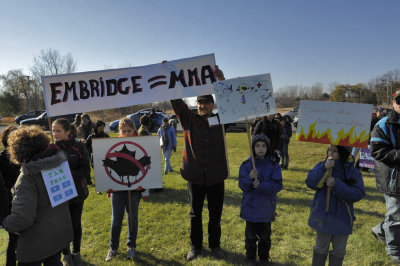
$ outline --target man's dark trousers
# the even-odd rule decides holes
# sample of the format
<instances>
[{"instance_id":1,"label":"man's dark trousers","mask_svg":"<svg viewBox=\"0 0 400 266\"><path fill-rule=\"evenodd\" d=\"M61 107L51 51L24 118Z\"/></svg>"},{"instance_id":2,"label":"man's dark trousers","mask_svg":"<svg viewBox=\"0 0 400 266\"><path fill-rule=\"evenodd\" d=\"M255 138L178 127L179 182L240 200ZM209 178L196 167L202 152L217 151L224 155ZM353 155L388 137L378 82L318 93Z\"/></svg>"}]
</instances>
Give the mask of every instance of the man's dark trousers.
<instances>
[{"instance_id":1,"label":"man's dark trousers","mask_svg":"<svg viewBox=\"0 0 400 266\"><path fill-rule=\"evenodd\" d=\"M188 191L189 201L191 205L190 218L191 216L191 231L190 235L191 241L191 248L194 249L201 250L203 241L202 218L202 213L205 197L207 196L209 215L208 231L209 247L212 249L220 247L221 228L220 224L223 206L224 194L224 181L210 186L204 186L191 183L188 183Z\"/></svg>"}]
</instances>

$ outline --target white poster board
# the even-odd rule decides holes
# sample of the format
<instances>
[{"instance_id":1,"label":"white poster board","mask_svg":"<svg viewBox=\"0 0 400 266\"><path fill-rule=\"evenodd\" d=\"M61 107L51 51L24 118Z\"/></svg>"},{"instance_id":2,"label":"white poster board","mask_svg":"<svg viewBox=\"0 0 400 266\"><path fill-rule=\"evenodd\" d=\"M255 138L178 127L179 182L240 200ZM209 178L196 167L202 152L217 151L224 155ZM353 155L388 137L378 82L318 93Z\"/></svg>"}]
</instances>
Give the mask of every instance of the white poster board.
<instances>
[{"instance_id":1,"label":"white poster board","mask_svg":"<svg viewBox=\"0 0 400 266\"><path fill-rule=\"evenodd\" d=\"M160 153L159 136L142 136L138 137L118 138L92 139L93 155L94 175L97 192L112 190L116 191L127 190L135 190L140 186L146 189L155 188L162 188L161 157Z\"/></svg>"},{"instance_id":2,"label":"white poster board","mask_svg":"<svg viewBox=\"0 0 400 266\"><path fill-rule=\"evenodd\" d=\"M337 102L313 101L306 100L300 102L300 108L296 139L300 141L304 141L321 143L345 146L362 147L368 147L369 133L372 114L372 105L368 104Z\"/></svg>"},{"instance_id":3,"label":"white poster board","mask_svg":"<svg viewBox=\"0 0 400 266\"><path fill-rule=\"evenodd\" d=\"M49 197L52 207L59 205L77 196L77 193L73 179L69 166L68 161L66 161L56 167L51 169L41 171L42 175Z\"/></svg>"},{"instance_id":4,"label":"white poster board","mask_svg":"<svg viewBox=\"0 0 400 266\"><path fill-rule=\"evenodd\" d=\"M200 56L144 66L127 68L49 76L42 76L42 81L47 113L49 117L73 113L107 109L122 107L189 97L214 93L213 84L216 80L214 71L215 65L215 61L214 54Z\"/></svg>"},{"instance_id":5,"label":"white poster board","mask_svg":"<svg viewBox=\"0 0 400 266\"><path fill-rule=\"evenodd\" d=\"M214 88L217 106L221 124L224 124L253 119L253 118L276 113L276 107L270 74L262 74L225 80L214 83Z\"/></svg>"}]
</instances>

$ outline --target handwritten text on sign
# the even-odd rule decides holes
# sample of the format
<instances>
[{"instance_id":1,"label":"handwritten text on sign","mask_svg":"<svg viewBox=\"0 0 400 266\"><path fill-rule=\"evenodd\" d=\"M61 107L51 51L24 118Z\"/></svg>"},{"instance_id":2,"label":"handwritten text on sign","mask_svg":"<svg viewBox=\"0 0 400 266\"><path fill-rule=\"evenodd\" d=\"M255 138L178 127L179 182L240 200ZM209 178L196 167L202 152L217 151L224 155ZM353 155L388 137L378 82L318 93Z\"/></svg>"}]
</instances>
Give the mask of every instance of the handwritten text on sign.
<instances>
[{"instance_id":1,"label":"handwritten text on sign","mask_svg":"<svg viewBox=\"0 0 400 266\"><path fill-rule=\"evenodd\" d=\"M296 137L297 140L345 146L364 147L368 147L369 132L372 113L372 105L364 104L337 102L311 101L301 101L300 106L300 111Z\"/></svg>"},{"instance_id":2,"label":"handwritten text on sign","mask_svg":"<svg viewBox=\"0 0 400 266\"><path fill-rule=\"evenodd\" d=\"M77 192L75 186L70 170L67 160L57 167L47 170L41 170L43 178L49 197L52 207L54 207L73 198L77 196Z\"/></svg>"},{"instance_id":3,"label":"handwritten text on sign","mask_svg":"<svg viewBox=\"0 0 400 266\"><path fill-rule=\"evenodd\" d=\"M46 76L42 77L43 88L48 116L54 116L72 113L106 109L129 106L173 99L189 97L207 94L212 94L214 91L212 83L216 81L214 70L215 64L215 59L213 54L205 55L162 63L139 67L67 74L66 75Z\"/></svg>"},{"instance_id":4,"label":"handwritten text on sign","mask_svg":"<svg viewBox=\"0 0 400 266\"><path fill-rule=\"evenodd\" d=\"M252 119L253 118L276 113L276 108L271 79L270 74L263 74L261 75L257 75L224 80L214 84L215 95L220 119L223 124Z\"/></svg>"}]
</instances>

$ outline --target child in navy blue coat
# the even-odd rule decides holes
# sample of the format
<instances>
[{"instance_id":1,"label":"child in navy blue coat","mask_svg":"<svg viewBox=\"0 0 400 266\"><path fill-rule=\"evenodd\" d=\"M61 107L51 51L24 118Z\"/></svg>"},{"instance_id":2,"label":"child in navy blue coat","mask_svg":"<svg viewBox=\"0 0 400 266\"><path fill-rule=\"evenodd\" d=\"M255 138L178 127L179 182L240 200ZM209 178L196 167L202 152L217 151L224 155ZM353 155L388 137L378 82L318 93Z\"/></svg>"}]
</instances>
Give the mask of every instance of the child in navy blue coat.
<instances>
[{"instance_id":1,"label":"child in navy blue coat","mask_svg":"<svg viewBox=\"0 0 400 266\"><path fill-rule=\"evenodd\" d=\"M246 221L245 238L246 260L251 264L255 264L255 260L257 252L257 240L258 242L258 255L261 263L268 263L271 244L271 222L275 220L276 200L277 194L282 188L282 178L281 169L278 163L274 163L271 156L272 152L270 149L270 141L268 137L262 134L256 134L252 140L252 145L256 169L253 169L251 157L241 164L239 172L239 186L243 192L240 217Z\"/></svg>"},{"instance_id":2,"label":"child in navy blue coat","mask_svg":"<svg viewBox=\"0 0 400 266\"><path fill-rule=\"evenodd\" d=\"M306 185L310 188L316 190L312 203L308 225L317 231L316 242L313 252L313 260L312 265L324 265L329 252L329 265L342 265L346 252L346 248L348 236L352 233L352 229L355 218L354 214L353 203L362 199L365 194L364 186L362 176L359 170L355 168L353 160L348 161L351 151L350 147L338 146L331 145L327 152L327 159L318 163L308 174L306 181ZM326 211L327 191L329 186L331 190L328 211ZM332 176L329 176L329 169L332 169ZM329 251L331 241L333 250Z\"/></svg>"}]
</instances>

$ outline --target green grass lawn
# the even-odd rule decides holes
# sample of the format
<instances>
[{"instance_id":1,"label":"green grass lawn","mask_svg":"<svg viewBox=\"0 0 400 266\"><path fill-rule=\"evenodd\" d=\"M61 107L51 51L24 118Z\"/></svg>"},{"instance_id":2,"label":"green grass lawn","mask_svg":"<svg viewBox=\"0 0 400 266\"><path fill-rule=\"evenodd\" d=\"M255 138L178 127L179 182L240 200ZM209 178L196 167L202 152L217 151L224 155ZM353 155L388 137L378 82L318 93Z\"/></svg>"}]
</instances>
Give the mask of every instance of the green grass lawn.
<instances>
[{"instance_id":1,"label":"green grass lawn","mask_svg":"<svg viewBox=\"0 0 400 266\"><path fill-rule=\"evenodd\" d=\"M219 261L209 257L209 250L205 249L203 256L189 263L184 258L190 247L189 232L189 209L186 181L182 179L179 173L183 143L182 134L179 135L177 152L173 154L171 160L175 171L163 177L165 191L151 194L147 201L141 201L139 209L139 228L137 242L137 257L133 263L125 260L126 250L127 228L125 219L120 242L120 254L108 265L126 265L130 264L147 265L238 265L244 261L244 234L245 222L239 217L241 198L241 192L238 186L238 172L241 162L249 156L249 150L246 133L227 133L227 139L230 175L225 184L225 197L222 218L222 246L227 252L227 259ZM283 171L283 189L278 195L277 211L278 217L272 225L272 239L271 258L275 265L311 265L312 249L315 242L315 233L308 227L307 223L313 191L307 188L304 182L308 171L319 161L324 159L327 145L299 142L293 137L289 147L291 161L288 170ZM374 175L363 171L366 193L366 197L355 205L356 220L354 226L354 232L349 238L344 265L392 265L384 250L384 246L371 235L370 229L384 218L385 210L383 195L376 189ZM95 192L94 187L90 187L90 195L85 202L82 220L83 232L81 253L84 261L89 265L103 265L109 242L111 213L110 201L104 193L100 195ZM0 235L0 265L5 265L5 250L8 237L2 229ZM207 234L207 222L204 222L204 247L208 247ZM208 212L205 205L202 221L208 221Z\"/></svg>"}]
</instances>

